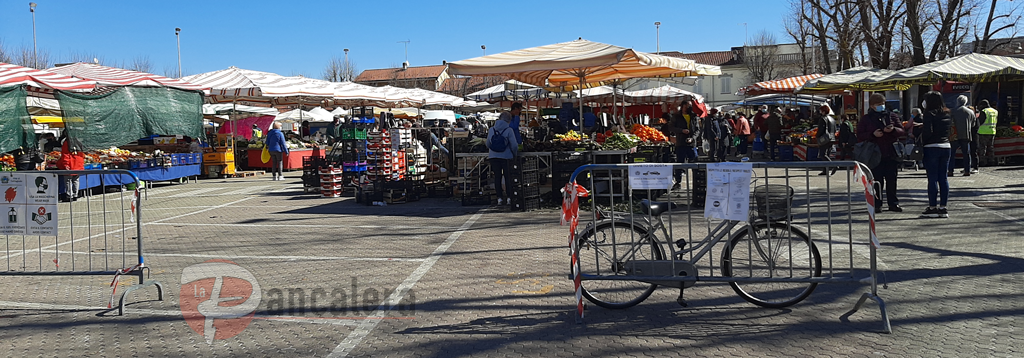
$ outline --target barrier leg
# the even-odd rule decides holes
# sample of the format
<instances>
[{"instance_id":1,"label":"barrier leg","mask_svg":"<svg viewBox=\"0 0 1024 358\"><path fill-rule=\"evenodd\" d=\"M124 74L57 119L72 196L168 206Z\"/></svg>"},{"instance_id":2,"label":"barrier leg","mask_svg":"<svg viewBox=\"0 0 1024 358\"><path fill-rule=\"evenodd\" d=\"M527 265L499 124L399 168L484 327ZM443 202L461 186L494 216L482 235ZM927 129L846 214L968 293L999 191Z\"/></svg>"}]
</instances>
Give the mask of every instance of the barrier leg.
<instances>
[{"instance_id":1,"label":"barrier leg","mask_svg":"<svg viewBox=\"0 0 1024 358\"><path fill-rule=\"evenodd\" d=\"M142 280L142 276L143 275L139 274L140 284L129 287L125 289L121 296L119 300L118 309L118 316L122 316L125 304L126 298L130 292L149 286L155 286L157 290L159 302L164 300L164 289L162 284L158 281L153 281L145 282Z\"/></svg>"},{"instance_id":2,"label":"barrier leg","mask_svg":"<svg viewBox=\"0 0 1024 358\"><path fill-rule=\"evenodd\" d=\"M879 305L881 316L883 323L883 332L888 334L892 333L891 325L887 313L886 305L885 304L881 297L869 292L864 292L853 309L841 316L841 319L848 320L848 317L858 311L869 297Z\"/></svg>"}]
</instances>

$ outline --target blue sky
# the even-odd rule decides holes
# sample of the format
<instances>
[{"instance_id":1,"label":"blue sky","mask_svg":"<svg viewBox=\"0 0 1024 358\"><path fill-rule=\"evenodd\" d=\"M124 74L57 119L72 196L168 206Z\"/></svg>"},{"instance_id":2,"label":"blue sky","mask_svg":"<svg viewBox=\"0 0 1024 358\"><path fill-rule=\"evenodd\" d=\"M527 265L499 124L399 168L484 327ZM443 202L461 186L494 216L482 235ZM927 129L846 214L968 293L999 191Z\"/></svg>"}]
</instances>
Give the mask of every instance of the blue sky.
<instances>
[{"instance_id":1,"label":"blue sky","mask_svg":"<svg viewBox=\"0 0 1024 358\"><path fill-rule=\"evenodd\" d=\"M524 0L508 2L468 1L224 1L69 1L35 0L38 49L48 51L55 62L74 54L87 54L114 65L147 56L155 74L176 73L177 64L174 28L180 26L182 67L185 75L218 70L231 66L277 73L318 77L331 56L343 57L346 47L358 71L400 64L405 58L403 41L409 40L408 59L412 66L440 64L442 60L454 61L483 55L480 45L486 45L489 54L583 38L653 53L657 45L654 21L661 21L660 42L662 51L694 52L724 50L743 44L745 22L749 35L764 29L775 33L780 42L789 42L781 21L787 7L785 1L544 1ZM32 46L32 18L27 1L0 0L0 39L8 50Z\"/></svg>"}]
</instances>

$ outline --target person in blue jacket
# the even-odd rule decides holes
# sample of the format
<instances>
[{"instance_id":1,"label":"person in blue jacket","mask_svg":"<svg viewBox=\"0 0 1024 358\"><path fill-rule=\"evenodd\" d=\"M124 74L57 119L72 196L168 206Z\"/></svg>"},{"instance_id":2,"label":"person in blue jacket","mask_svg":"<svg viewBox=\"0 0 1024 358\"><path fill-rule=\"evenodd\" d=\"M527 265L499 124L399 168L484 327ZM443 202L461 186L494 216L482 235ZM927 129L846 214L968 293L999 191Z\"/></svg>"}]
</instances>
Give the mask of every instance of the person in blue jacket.
<instances>
[{"instance_id":1,"label":"person in blue jacket","mask_svg":"<svg viewBox=\"0 0 1024 358\"><path fill-rule=\"evenodd\" d=\"M283 166L283 155L289 153L284 135L281 130L282 126L280 122L275 122L272 129L266 134L266 145L271 157L271 164L274 181L284 180L282 172Z\"/></svg>"}]
</instances>

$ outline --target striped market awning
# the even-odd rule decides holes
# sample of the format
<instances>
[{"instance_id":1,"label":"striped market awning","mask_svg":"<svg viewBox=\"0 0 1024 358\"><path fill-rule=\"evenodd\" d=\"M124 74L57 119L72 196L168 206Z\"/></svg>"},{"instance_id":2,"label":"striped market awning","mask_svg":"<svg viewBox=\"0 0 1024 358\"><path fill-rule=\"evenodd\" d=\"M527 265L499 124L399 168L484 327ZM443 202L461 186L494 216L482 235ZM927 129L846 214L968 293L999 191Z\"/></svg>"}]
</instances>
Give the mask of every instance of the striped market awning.
<instances>
[{"instance_id":1,"label":"striped market awning","mask_svg":"<svg viewBox=\"0 0 1024 358\"><path fill-rule=\"evenodd\" d=\"M5 63L0 63L0 87L22 85L26 85L32 88L52 91L53 90L60 90L81 92L90 91L96 88L96 82L71 77L66 75L45 70L41 70Z\"/></svg>"},{"instance_id":2,"label":"striped market awning","mask_svg":"<svg viewBox=\"0 0 1024 358\"><path fill-rule=\"evenodd\" d=\"M872 82L878 85L898 85L931 84L938 82L938 80L964 82L990 82L1024 80L1024 59L1020 58L994 55L978 54L966 54L897 71L881 79L877 79Z\"/></svg>"},{"instance_id":3,"label":"striped market awning","mask_svg":"<svg viewBox=\"0 0 1024 358\"><path fill-rule=\"evenodd\" d=\"M453 62L448 65L454 75L481 76L501 75L526 83L551 89L572 90L574 86L586 84L634 78L706 75L717 75L721 73L718 66L703 66L699 68L693 60L644 53L627 48L579 39L572 41L512 51Z\"/></svg>"},{"instance_id":4,"label":"striped market awning","mask_svg":"<svg viewBox=\"0 0 1024 358\"><path fill-rule=\"evenodd\" d=\"M182 80L210 89L210 95L229 98L244 98L256 101L260 98L292 97L307 96L333 97L333 88L312 84L312 80L304 77L287 77L272 73L242 69L233 66L226 69L183 77Z\"/></svg>"},{"instance_id":5,"label":"striped market awning","mask_svg":"<svg viewBox=\"0 0 1024 358\"><path fill-rule=\"evenodd\" d=\"M774 93L792 93L798 88L804 85L807 81L822 77L822 73L805 75L760 82L754 84L740 89L737 94L747 96Z\"/></svg>"},{"instance_id":6,"label":"striped market awning","mask_svg":"<svg viewBox=\"0 0 1024 358\"><path fill-rule=\"evenodd\" d=\"M117 68L87 63L75 63L48 69L49 71L85 80L96 81L99 85L119 87L123 86L146 87L167 87L176 89L202 91L210 88L201 85L190 83L186 81L166 77L149 73Z\"/></svg>"}]
</instances>

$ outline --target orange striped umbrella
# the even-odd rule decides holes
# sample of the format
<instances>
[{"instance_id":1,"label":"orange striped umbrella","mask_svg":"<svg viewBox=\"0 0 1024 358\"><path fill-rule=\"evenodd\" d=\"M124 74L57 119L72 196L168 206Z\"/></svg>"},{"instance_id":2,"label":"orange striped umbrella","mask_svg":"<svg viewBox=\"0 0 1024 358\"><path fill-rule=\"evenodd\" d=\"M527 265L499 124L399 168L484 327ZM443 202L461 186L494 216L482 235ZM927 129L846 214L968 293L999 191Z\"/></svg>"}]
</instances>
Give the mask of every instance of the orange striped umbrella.
<instances>
[{"instance_id":1,"label":"orange striped umbrella","mask_svg":"<svg viewBox=\"0 0 1024 358\"><path fill-rule=\"evenodd\" d=\"M806 75L798 76L775 80L759 82L743 88L739 90L739 95L756 95L774 93L792 93L806 82L824 76L821 74L810 74Z\"/></svg>"}]
</instances>

